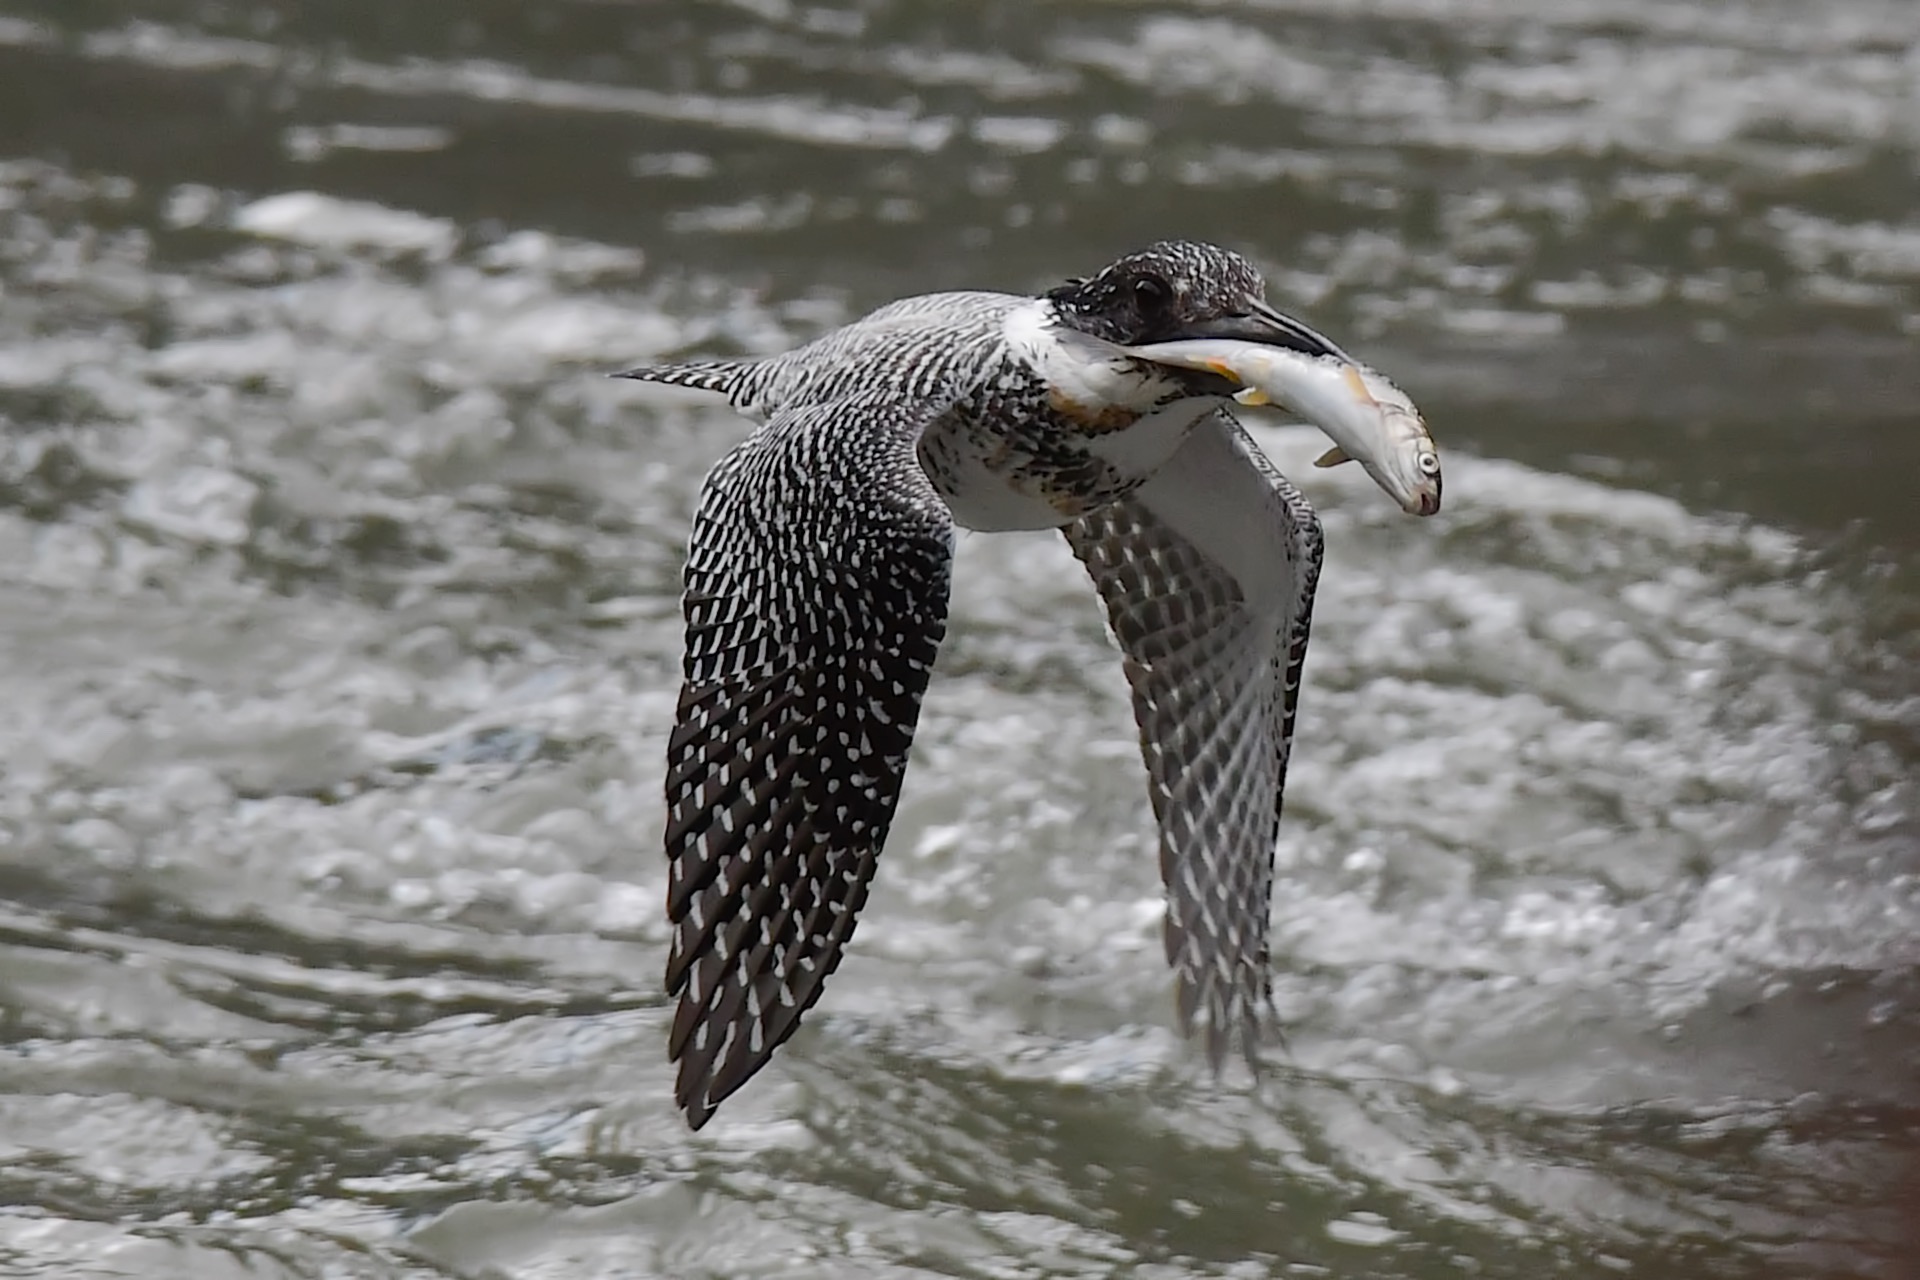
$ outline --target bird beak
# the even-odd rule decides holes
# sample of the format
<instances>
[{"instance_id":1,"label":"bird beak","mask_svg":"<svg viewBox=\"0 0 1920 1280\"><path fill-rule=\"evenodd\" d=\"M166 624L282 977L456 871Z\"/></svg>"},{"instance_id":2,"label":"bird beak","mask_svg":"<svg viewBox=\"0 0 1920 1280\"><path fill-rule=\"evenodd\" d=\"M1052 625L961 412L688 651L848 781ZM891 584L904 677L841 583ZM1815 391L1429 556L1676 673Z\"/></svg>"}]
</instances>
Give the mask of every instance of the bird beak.
<instances>
[{"instance_id":1,"label":"bird beak","mask_svg":"<svg viewBox=\"0 0 1920 1280\"><path fill-rule=\"evenodd\" d=\"M1331 356L1349 364L1357 363L1329 339L1301 321L1278 311L1260 300L1249 300L1244 311L1238 314L1202 321L1183 327L1177 336L1181 338L1209 338L1241 340L1298 351L1311 356Z\"/></svg>"}]
</instances>

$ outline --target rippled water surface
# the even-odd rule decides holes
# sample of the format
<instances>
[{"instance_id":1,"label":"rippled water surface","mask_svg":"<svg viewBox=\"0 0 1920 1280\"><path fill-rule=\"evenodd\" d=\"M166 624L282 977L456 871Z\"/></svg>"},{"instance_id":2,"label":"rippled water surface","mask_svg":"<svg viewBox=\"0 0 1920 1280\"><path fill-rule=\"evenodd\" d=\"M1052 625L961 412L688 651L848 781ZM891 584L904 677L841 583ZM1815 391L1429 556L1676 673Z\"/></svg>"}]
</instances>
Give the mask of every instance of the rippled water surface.
<instances>
[{"instance_id":1,"label":"rippled water surface","mask_svg":"<svg viewBox=\"0 0 1920 1280\"><path fill-rule=\"evenodd\" d=\"M1920 1267L1920 640L1920 11L1908 0L1215 0L749 3L0 0L0 1212L0 1275L150 1277L1913 1276ZM1258 437L1322 508L1329 544L1283 838L1274 931L1290 1051L1268 1077L1218 1082L1172 1029L1150 820L1119 668L1080 570L1055 536L971 535L901 814L854 952L797 1040L699 1136L670 1107L658 768L678 669L678 563L694 488L746 424L598 376L670 352L779 350L900 294L961 285L1033 290L1164 233L1221 239L1263 263L1278 298L1389 371L1423 403L1448 456L1448 511L1412 522L1350 470L1314 471L1315 433L1264 421Z\"/></svg>"}]
</instances>

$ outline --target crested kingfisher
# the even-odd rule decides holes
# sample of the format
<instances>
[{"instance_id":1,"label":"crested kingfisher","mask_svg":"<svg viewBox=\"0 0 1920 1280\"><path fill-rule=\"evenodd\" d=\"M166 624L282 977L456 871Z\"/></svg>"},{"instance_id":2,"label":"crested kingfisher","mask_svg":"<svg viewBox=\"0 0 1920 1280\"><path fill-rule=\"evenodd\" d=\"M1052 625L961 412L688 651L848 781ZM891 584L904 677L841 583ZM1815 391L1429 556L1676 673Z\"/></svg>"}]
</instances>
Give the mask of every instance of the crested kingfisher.
<instances>
[{"instance_id":1,"label":"crested kingfisher","mask_svg":"<svg viewBox=\"0 0 1920 1280\"><path fill-rule=\"evenodd\" d=\"M1201 1026L1216 1071L1236 1037L1250 1062L1271 1000L1268 924L1277 826L1322 548L1321 524L1302 493L1273 467L1228 410L1238 384L1216 372L1153 363L1122 348L1192 338L1229 338L1346 359L1326 337L1266 304L1262 275L1242 256L1209 244L1166 240L1036 296L954 291L899 300L781 356L643 366L619 376L711 392L761 425L706 476L693 517L684 575L685 673L667 751L668 993L678 998L669 1036L678 1103L695 1129L766 1063L820 996L854 930L894 815L921 702L945 627L956 530L1059 529L1090 574L1120 649L1145 760L1167 903L1164 937L1184 1033Z\"/></svg>"}]
</instances>

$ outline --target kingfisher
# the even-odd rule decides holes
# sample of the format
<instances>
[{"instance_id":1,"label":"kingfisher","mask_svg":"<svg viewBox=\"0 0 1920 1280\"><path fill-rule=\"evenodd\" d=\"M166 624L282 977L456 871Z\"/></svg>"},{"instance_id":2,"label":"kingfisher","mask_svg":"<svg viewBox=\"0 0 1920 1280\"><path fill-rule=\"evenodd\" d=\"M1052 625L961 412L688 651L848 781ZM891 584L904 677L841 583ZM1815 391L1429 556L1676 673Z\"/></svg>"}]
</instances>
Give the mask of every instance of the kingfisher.
<instances>
[{"instance_id":1,"label":"kingfisher","mask_svg":"<svg viewBox=\"0 0 1920 1280\"><path fill-rule=\"evenodd\" d=\"M1230 413L1237 383L1220 372L1155 363L1125 349L1191 338L1228 338L1347 360L1331 340L1266 303L1262 274L1237 252L1174 239L1153 244L1035 297L969 290L905 298L773 358L703 360L641 367L616 375L712 393L760 425L706 475L692 520L684 573L684 674L666 754L667 916L673 929L664 985L677 1002L668 1038L678 1105L694 1130L769 1061L820 997L857 925L896 809L922 699L946 626L956 530L1060 530L1090 576L1121 654L1148 779L1166 898L1164 940L1183 1034L1201 1032L1216 1074L1236 1039L1251 1065L1272 1008L1268 936L1275 842L1324 538L1316 512Z\"/></svg>"}]
</instances>

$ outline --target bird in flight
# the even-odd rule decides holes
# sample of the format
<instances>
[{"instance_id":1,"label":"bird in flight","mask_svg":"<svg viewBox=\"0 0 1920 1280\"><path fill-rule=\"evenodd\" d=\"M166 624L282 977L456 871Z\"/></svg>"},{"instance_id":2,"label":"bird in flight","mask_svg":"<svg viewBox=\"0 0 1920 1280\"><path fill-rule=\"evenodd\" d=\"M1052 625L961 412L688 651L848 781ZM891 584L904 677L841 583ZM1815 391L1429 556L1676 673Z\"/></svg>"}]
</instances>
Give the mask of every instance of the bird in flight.
<instances>
[{"instance_id":1,"label":"bird in flight","mask_svg":"<svg viewBox=\"0 0 1920 1280\"><path fill-rule=\"evenodd\" d=\"M1210 244L1166 240L1037 296L955 291L903 299L778 357L650 365L620 375L714 393L761 425L706 476L693 517L684 576L685 674L667 750L668 993L678 998L669 1038L678 1104L695 1130L766 1063L819 998L854 930L895 812L919 709L946 625L955 531L1059 529L1090 574L1121 652L1148 776L1167 902L1164 932L1183 1032L1201 1030L1216 1071L1237 1037L1250 1063L1271 999L1268 922L1277 827L1322 547L1321 523L1300 491L1274 468L1227 409L1241 385L1225 372L1142 359L1127 348L1218 339L1351 364L1329 339L1266 304L1261 274L1241 256Z\"/></svg>"}]
</instances>

